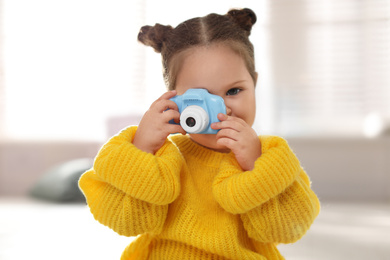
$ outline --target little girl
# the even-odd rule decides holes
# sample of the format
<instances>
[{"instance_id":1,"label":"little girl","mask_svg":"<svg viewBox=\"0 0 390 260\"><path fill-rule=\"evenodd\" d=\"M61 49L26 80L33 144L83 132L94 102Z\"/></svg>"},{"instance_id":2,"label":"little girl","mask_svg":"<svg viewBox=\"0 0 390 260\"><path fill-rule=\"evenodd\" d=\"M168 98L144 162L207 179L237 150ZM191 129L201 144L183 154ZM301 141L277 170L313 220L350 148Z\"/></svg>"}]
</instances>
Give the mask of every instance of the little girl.
<instances>
[{"instance_id":1,"label":"little girl","mask_svg":"<svg viewBox=\"0 0 390 260\"><path fill-rule=\"evenodd\" d=\"M276 248L278 243L293 243L304 235L318 214L320 207L318 199L310 187L310 181L293 152L283 138L268 136L258 136L252 128L255 117L255 88L257 77L255 67L253 47L248 38L257 17L251 9L230 10L226 15L211 14L204 17L187 20L175 27L159 25L142 27L138 37L139 41L162 54L164 79L169 90L153 103L143 117L138 127L132 126L110 139L99 152L92 169L83 174L79 183L93 215L98 221L124 236L139 236L123 252L121 259L240 259L284 259ZM218 114L219 122L211 124L212 129L219 130L217 134L187 134L179 124L171 124L171 120L178 122L180 115L177 104L170 99L176 95L181 95L191 88L202 88L215 95L222 97L226 106L226 114Z\"/></svg>"}]
</instances>

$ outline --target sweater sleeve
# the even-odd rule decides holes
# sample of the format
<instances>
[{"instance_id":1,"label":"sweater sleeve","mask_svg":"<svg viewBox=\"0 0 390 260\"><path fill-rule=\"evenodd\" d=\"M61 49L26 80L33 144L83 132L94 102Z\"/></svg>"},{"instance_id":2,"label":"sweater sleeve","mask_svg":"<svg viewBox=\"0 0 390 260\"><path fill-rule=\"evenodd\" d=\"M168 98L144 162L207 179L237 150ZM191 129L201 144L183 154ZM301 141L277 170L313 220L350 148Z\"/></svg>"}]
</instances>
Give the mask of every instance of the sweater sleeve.
<instances>
[{"instance_id":1,"label":"sweater sleeve","mask_svg":"<svg viewBox=\"0 0 390 260\"><path fill-rule=\"evenodd\" d=\"M82 175L79 181L79 186L82 189L87 200L88 205L95 219L105 226L107 226L119 234L125 236L135 236L146 232L159 233L164 224L168 208L168 205L156 205L139 200L132 197L103 180L97 176L93 169L91 169Z\"/></svg>"},{"instance_id":2,"label":"sweater sleeve","mask_svg":"<svg viewBox=\"0 0 390 260\"><path fill-rule=\"evenodd\" d=\"M103 180L134 198L157 205L166 205L174 201L180 193L180 182L179 177L183 160L175 145L168 140L165 143L162 148L157 151L156 155L151 154L140 150L132 144L137 127L131 127L111 139L105 144L96 157L94 165L94 169L97 175Z\"/></svg>"},{"instance_id":3,"label":"sweater sleeve","mask_svg":"<svg viewBox=\"0 0 390 260\"><path fill-rule=\"evenodd\" d=\"M236 160L232 157L221 165L220 172L214 181L213 192L216 199L225 210L234 214L241 214L241 218L250 236L261 242L285 243L294 242L304 234L319 213L319 201L310 187L310 182L296 157L284 139L277 137L261 137L262 156L258 158L252 171L243 172Z\"/></svg>"},{"instance_id":4,"label":"sweater sleeve","mask_svg":"<svg viewBox=\"0 0 390 260\"><path fill-rule=\"evenodd\" d=\"M318 199L314 193L310 188L310 183L306 173L302 170L299 177L288 187L282 193L259 206L240 216L242 220L249 236L260 242L267 243L293 243L299 240L309 229L314 220L320 212L320 204Z\"/></svg>"},{"instance_id":5,"label":"sweater sleeve","mask_svg":"<svg viewBox=\"0 0 390 260\"><path fill-rule=\"evenodd\" d=\"M179 177L182 163L182 158L174 144L167 140L163 147L154 155L139 150L131 143L137 127L131 127L112 138L102 147L95 160L94 167L81 176L79 183L92 213L97 220L122 235L133 236L147 232L159 232L164 223L168 208L168 204L176 199L180 191Z\"/></svg>"}]
</instances>

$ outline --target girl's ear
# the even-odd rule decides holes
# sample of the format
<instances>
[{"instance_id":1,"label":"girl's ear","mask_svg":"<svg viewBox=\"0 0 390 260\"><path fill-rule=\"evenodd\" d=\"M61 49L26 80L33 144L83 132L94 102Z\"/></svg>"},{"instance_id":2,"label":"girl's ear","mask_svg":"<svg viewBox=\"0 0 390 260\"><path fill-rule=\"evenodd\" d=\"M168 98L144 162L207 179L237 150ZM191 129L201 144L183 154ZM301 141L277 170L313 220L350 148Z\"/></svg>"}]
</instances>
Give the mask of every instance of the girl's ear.
<instances>
[{"instance_id":1,"label":"girl's ear","mask_svg":"<svg viewBox=\"0 0 390 260\"><path fill-rule=\"evenodd\" d=\"M245 31L246 31L248 36L250 35L252 27L256 22L257 20L256 14L250 9L249 8L246 8L242 9L233 9L228 12L227 15L229 17L240 27Z\"/></svg>"},{"instance_id":2,"label":"girl's ear","mask_svg":"<svg viewBox=\"0 0 390 260\"><path fill-rule=\"evenodd\" d=\"M159 24L155 24L155 26L143 26L140 30L139 34L138 35L138 41L139 41L145 45L148 46L153 47L156 52L161 53L164 41L166 40L170 32L174 29L170 25L166 26Z\"/></svg>"}]
</instances>

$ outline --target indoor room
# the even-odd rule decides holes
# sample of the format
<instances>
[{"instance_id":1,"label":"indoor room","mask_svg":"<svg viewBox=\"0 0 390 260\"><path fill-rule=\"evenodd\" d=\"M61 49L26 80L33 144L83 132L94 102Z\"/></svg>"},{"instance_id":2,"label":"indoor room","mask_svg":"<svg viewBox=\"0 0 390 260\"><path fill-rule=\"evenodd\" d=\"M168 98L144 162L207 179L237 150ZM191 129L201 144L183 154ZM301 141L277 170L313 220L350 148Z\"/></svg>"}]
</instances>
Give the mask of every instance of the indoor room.
<instances>
[{"instance_id":1,"label":"indoor room","mask_svg":"<svg viewBox=\"0 0 390 260\"><path fill-rule=\"evenodd\" d=\"M162 72L161 55L137 41L141 26L159 24L176 26L184 20L213 13L224 14L233 8L251 8L258 18L249 37L255 48L255 64L258 75L256 87L256 118L252 127L258 135L283 137L296 155L311 181L311 187L321 202L321 211L304 237L292 244L279 244L278 249L287 260L302 260L389 259L390 247L390 2L386 0L259 0L189 1L127 0L0 0L0 260L35 259L119 259L123 251L136 237L121 236L95 220L78 185L79 177L92 167L97 153L110 138L130 126L137 125L152 103L167 91Z\"/></svg>"}]
</instances>

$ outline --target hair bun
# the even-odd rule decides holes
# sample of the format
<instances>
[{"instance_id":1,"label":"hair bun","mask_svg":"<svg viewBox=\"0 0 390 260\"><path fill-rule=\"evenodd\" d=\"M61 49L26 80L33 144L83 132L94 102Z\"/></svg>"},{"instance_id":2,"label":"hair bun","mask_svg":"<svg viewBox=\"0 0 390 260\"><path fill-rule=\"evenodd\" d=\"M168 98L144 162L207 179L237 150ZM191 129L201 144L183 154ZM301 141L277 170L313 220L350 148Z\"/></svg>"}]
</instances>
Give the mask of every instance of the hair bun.
<instances>
[{"instance_id":1,"label":"hair bun","mask_svg":"<svg viewBox=\"0 0 390 260\"><path fill-rule=\"evenodd\" d=\"M249 37L251 32L252 26L256 23L257 19L256 15L252 10L248 8L243 8L245 9L234 9L230 10L227 14L237 25L247 32Z\"/></svg>"},{"instance_id":2,"label":"hair bun","mask_svg":"<svg viewBox=\"0 0 390 260\"><path fill-rule=\"evenodd\" d=\"M155 26L143 26L140 30L139 34L138 35L138 40L142 43L147 46L153 47L156 52L160 53L162 49L163 45L163 42L166 40L168 33L172 31L174 29L170 26L166 26L159 24L155 24Z\"/></svg>"}]
</instances>

